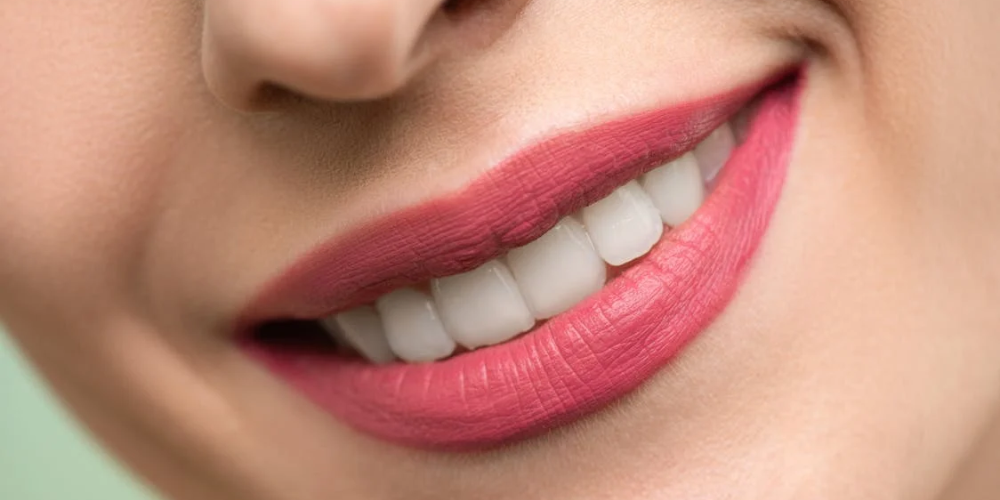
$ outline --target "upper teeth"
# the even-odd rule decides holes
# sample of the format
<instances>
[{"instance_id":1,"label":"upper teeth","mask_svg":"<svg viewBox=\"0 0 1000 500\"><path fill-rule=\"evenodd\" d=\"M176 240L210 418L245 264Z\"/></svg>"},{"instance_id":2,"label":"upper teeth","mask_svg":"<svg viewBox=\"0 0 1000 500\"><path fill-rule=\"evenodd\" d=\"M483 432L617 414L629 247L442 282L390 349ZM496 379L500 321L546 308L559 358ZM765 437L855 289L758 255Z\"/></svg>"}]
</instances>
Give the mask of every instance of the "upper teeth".
<instances>
[{"instance_id":1,"label":"upper teeth","mask_svg":"<svg viewBox=\"0 0 1000 500\"><path fill-rule=\"evenodd\" d=\"M523 247L514 249L507 254L507 263L511 268L520 290L535 318L546 319L567 310L601 288L606 280L606 264L597 254L584 226L572 218L565 218L540 238Z\"/></svg>"},{"instance_id":2,"label":"upper teeth","mask_svg":"<svg viewBox=\"0 0 1000 500\"><path fill-rule=\"evenodd\" d=\"M522 247L511 250L503 259L491 261L470 272L431 280L428 294L413 288L398 289L379 298L373 307L363 306L322 319L321 323L338 341L348 344L373 363L389 363L398 358L411 362L428 362L451 356L458 345L471 349L501 343L531 329L537 320L550 318L569 309L603 287L606 280L607 265L620 266L645 255L661 238L665 223L669 228L679 226L699 208L705 196L705 183L711 181L729 158L735 142L730 124L725 124L715 131L693 151L647 173L638 181L630 182L573 216L565 218L540 238Z\"/></svg>"}]
</instances>

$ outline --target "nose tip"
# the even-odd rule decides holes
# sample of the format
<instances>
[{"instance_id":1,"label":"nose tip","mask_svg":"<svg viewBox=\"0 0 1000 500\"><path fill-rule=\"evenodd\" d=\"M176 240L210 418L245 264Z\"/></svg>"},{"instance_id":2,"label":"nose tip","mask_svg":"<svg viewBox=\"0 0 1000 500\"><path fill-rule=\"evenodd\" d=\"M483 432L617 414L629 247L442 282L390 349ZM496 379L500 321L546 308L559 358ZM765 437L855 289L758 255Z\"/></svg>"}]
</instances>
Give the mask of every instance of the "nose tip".
<instances>
[{"instance_id":1,"label":"nose tip","mask_svg":"<svg viewBox=\"0 0 1000 500\"><path fill-rule=\"evenodd\" d=\"M414 75L441 52L440 36L449 29L449 23L442 12L443 0L205 0L202 57L203 72L209 88L222 102L237 109L253 110L268 87L281 87L319 100L336 101L369 100L387 96L406 84Z\"/></svg>"}]
</instances>

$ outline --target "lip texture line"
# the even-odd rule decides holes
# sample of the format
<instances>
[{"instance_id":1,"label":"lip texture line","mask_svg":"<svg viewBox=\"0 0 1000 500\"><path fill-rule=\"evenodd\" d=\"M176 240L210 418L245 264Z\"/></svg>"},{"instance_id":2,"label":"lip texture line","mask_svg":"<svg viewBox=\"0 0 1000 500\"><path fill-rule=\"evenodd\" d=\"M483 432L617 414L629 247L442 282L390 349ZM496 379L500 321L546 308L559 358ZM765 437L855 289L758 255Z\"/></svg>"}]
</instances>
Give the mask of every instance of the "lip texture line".
<instances>
[{"instance_id":1,"label":"lip texture line","mask_svg":"<svg viewBox=\"0 0 1000 500\"><path fill-rule=\"evenodd\" d=\"M274 349L252 341L241 342L246 351L326 410L357 429L396 443L434 449L480 449L531 436L574 420L603 407L637 387L671 359L727 306L767 227L782 188L794 138L802 76L798 74L767 90L744 144L734 150L712 194L686 224L667 232L653 250L596 294L518 339L433 363L378 366L325 353ZM407 209L320 247L278 278L250 306L238 323L246 329L265 320L288 318L315 319L341 309L367 303L393 289L468 270L541 236L563 217L602 198L617 187L687 151L775 80L771 80L727 94L666 110L653 111L545 141L501 164L459 193Z\"/></svg>"}]
</instances>

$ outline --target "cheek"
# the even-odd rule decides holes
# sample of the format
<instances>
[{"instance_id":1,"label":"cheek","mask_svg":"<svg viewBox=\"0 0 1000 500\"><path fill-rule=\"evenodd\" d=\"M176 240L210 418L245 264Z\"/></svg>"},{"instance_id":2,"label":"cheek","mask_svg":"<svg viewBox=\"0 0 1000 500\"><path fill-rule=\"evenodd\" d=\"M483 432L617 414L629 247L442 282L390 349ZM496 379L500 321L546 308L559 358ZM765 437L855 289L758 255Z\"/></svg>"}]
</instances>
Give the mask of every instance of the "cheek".
<instances>
[{"instance_id":1,"label":"cheek","mask_svg":"<svg viewBox=\"0 0 1000 500\"><path fill-rule=\"evenodd\" d=\"M195 53L184 49L197 43L195 14L190 6L151 8L145 3L117 1L67 7L61 4L16 1L5 4L0 26L0 45L19 49L5 52L0 75L0 108L5 113L0 125L0 250L0 272L5 278L0 288L4 308L19 310L13 301L31 302L32 295L70 300L78 294L106 294L123 283L116 283L137 257L140 237L156 201L159 178L178 137L183 133L177 97L191 85ZM16 21L31 18L31 24Z\"/></svg>"},{"instance_id":2,"label":"cheek","mask_svg":"<svg viewBox=\"0 0 1000 500\"><path fill-rule=\"evenodd\" d=\"M150 209L156 199L158 165L147 160L167 152L137 136L135 129L118 123L115 117L72 116L53 108L47 101L16 103L16 111L27 115L28 119L18 121L18 131L0 130L0 161L5 167L0 176L0 224L5 229L0 237L0 272L10 281L3 286L11 286L23 293L37 290L38 295L72 301L74 297L101 296L124 284L118 279L128 272L138 257L143 229L148 225Z\"/></svg>"},{"instance_id":3,"label":"cheek","mask_svg":"<svg viewBox=\"0 0 1000 500\"><path fill-rule=\"evenodd\" d=\"M893 193L900 210L894 214L907 233L899 239L906 242L906 255L914 260L914 272L929 285L926 293L940 294L939 305L920 312L949 330L955 329L959 317L983 317L996 307L984 302L995 298L1000 275L1000 235L996 222L1000 215L1000 198L995 195L1000 182L1000 95L995 91L1000 78L1000 58L996 57L1000 36L993 22L1000 14L1000 3L984 0L962 1L962 8L929 0L906 2L892 0L857 6L869 10L870 27L862 41L867 47L869 83L863 106L872 147L877 155L886 193ZM905 5L909 15L899 19L888 14L894 7ZM962 304L962 314L944 312L951 301ZM965 329L969 336L983 329Z\"/></svg>"}]
</instances>

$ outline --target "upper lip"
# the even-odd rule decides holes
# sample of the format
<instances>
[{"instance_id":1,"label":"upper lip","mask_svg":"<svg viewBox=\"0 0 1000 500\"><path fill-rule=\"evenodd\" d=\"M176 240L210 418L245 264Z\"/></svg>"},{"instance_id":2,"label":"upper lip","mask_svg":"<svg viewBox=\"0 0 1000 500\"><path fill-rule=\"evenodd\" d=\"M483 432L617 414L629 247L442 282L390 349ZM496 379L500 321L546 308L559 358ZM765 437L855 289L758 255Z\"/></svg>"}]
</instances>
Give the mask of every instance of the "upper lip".
<instances>
[{"instance_id":1,"label":"upper lip","mask_svg":"<svg viewBox=\"0 0 1000 500\"><path fill-rule=\"evenodd\" d=\"M565 216L597 200L641 174L689 150L758 94L763 101L745 144L734 152L712 195L689 221L667 235L651 252L584 302L513 340L430 364L369 365L311 351L282 351L251 341L242 343L247 353L263 362L322 407L357 428L395 442L431 448L475 448L500 444L567 423L611 402L647 380L711 322L727 306L766 229L781 190L793 139L801 77L789 69L763 81L702 101L638 115L546 140L512 157L458 193L386 217L318 247L277 277L243 313L238 331L245 332L266 321L280 319L314 319L369 302L394 289L470 270L512 248L534 241ZM762 92L775 84L775 92Z\"/></svg>"},{"instance_id":2,"label":"upper lip","mask_svg":"<svg viewBox=\"0 0 1000 500\"><path fill-rule=\"evenodd\" d=\"M610 122L582 132L562 135L526 148L489 171L459 193L432 200L416 210L404 210L383 217L323 243L299 259L264 288L238 318L237 330L243 331L266 321L282 319L316 319L369 302L392 290L467 271L540 237L562 218L608 195L611 191L647 171L685 153L767 87L787 77L794 69L784 68L763 80L745 85L720 96L675 107L666 122L657 114ZM633 146L623 148L622 141L638 141Z\"/></svg>"}]
</instances>

